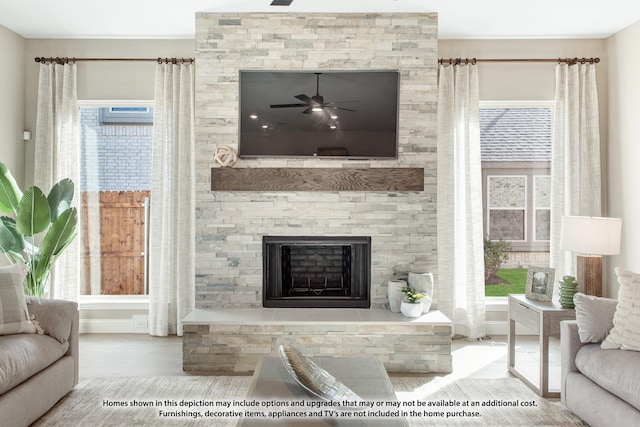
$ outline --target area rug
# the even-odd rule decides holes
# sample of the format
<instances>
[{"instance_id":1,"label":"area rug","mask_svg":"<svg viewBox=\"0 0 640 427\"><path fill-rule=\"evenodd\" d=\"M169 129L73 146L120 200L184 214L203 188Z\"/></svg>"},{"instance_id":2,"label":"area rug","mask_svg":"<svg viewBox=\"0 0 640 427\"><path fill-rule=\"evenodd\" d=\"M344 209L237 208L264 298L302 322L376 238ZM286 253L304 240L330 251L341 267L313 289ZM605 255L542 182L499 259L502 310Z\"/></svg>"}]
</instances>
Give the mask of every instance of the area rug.
<instances>
[{"instance_id":1,"label":"area rug","mask_svg":"<svg viewBox=\"0 0 640 427\"><path fill-rule=\"evenodd\" d=\"M494 379L458 379L454 381L441 377L427 381L423 378L390 377L398 400L427 404L420 407L423 416L408 417L409 426L587 426L583 422L564 407L558 399L546 399L539 396L518 379L514 378ZM440 416L444 412L444 417Z\"/></svg>"},{"instance_id":2,"label":"area rug","mask_svg":"<svg viewBox=\"0 0 640 427\"><path fill-rule=\"evenodd\" d=\"M244 400L251 378L242 376L181 376L177 377L142 377L85 379L50 411L33 425L37 427L62 426L235 426L250 411L277 411L277 407L265 408L246 406L259 403ZM563 407L558 400L542 399L517 379L462 379L451 381L444 378L392 377L391 381L399 401L398 408L379 406L376 417L394 416L394 411L400 411L410 426L585 426L582 422ZM326 420L317 419L319 425L334 425Z\"/></svg>"}]
</instances>

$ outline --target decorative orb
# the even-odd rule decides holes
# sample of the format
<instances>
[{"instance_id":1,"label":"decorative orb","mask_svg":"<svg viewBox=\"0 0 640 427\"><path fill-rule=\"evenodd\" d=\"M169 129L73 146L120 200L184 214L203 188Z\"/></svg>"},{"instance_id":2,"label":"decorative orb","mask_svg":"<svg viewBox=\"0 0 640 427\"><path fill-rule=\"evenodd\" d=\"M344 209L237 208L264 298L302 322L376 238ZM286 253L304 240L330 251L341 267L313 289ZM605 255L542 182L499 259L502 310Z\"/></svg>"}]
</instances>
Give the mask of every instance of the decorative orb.
<instances>
[{"instance_id":1,"label":"decorative orb","mask_svg":"<svg viewBox=\"0 0 640 427\"><path fill-rule=\"evenodd\" d=\"M218 147L215 155L214 159L220 166L225 167L232 167L236 164L238 157L236 150L230 146L224 145Z\"/></svg>"}]
</instances>

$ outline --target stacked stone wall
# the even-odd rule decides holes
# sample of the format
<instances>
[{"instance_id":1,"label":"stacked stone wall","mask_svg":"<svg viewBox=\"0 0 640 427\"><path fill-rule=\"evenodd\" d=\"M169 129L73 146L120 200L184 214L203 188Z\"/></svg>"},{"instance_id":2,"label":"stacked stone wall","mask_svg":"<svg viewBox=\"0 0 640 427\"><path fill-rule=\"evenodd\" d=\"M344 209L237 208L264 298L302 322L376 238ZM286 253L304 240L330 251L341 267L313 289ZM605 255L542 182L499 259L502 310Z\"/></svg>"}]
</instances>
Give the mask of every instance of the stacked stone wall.
<instances>
[{"instance_id":1,"label":"stacked stone wall","mask_svg":"<svg viewBox=\"0 0 640 427\"><path fill-rule=\"evenodd\" d=\"M393 274L414 270L437 272L436 232L437 18L435 14L235 14L197 13L196 18L196 215L196 307L204 309L262 306L262 235L336 236L372 236L372 307L382 307L387 301L387 282ZM227 145L238 148L239 70L397 70L400 74L398 159L355 161L332 159L240 159L236 167L283 167L328 168L371 167L424 167L424 192L211 192L210 169L217 166L213 157L218 146ZM433 307L438 304L437 284Z\"/></svg>"}]
</instances>

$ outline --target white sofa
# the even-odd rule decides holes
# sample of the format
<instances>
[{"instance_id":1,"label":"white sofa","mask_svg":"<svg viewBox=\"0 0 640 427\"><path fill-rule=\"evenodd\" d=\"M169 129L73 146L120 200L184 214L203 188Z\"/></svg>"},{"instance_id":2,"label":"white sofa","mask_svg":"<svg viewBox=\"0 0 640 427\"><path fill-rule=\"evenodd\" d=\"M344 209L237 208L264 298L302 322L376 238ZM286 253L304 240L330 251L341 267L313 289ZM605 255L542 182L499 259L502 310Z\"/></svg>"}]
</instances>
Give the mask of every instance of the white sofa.
<instances>
[{"instance_id":1,"label":"white sofa","mask_svg":"<svg viewBox=\"0 0 640 427\"><path fill-rule=\"evenodd\" d=\"M561 402L569 409L592 427L627 426L640 426L640 352L618 349L603 349L600 342L609 334L616 305L616 300L592 297L576 296L576 312L577 320L561 322ZM587 304L578 306L578 298L582 298Z\"/></svg>"},{"instance_id":2,"label":"white sofa","mask_svg":"<svg viewBox=\"0 0 640 427\"><path fill-rule=\"evenodd\" d=\"M19 333L0 336L0 425L15 427L28 426L44 414L71 390L78 383L78 333L79 317L77 303L68 301L27 298L28 312L35 317L45 333Z\"/></svg>"}]
</instances>

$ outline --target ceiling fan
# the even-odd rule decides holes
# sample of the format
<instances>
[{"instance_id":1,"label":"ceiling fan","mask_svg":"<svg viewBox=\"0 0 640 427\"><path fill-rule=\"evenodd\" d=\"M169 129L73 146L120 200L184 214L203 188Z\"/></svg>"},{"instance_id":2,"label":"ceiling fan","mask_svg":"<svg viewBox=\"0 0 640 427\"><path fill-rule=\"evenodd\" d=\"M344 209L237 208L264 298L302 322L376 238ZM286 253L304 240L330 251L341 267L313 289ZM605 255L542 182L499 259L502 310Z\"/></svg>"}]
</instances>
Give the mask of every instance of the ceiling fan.
<instances>
[{"instance_id":1,"label":"ceiling fan","mask_svg":"<svg viewBox=\"0 0 640 427\"><path fill-rule=\"evenodd\" d=\"M341 103L360 102L358 101L341 101L324 103L324 97L319 94L319 77L323 73L315 72L317 86L316 91L316 95L310 97L304 94L293 96L304 103L278 104L271 104L269 108L281 108L304 107L308 107L301 113L310 114L313 112L319 112L324 111L324 108L347 111L356 112L357 110L340 107L334 105Z\"/></svg>"}]
</instances>

